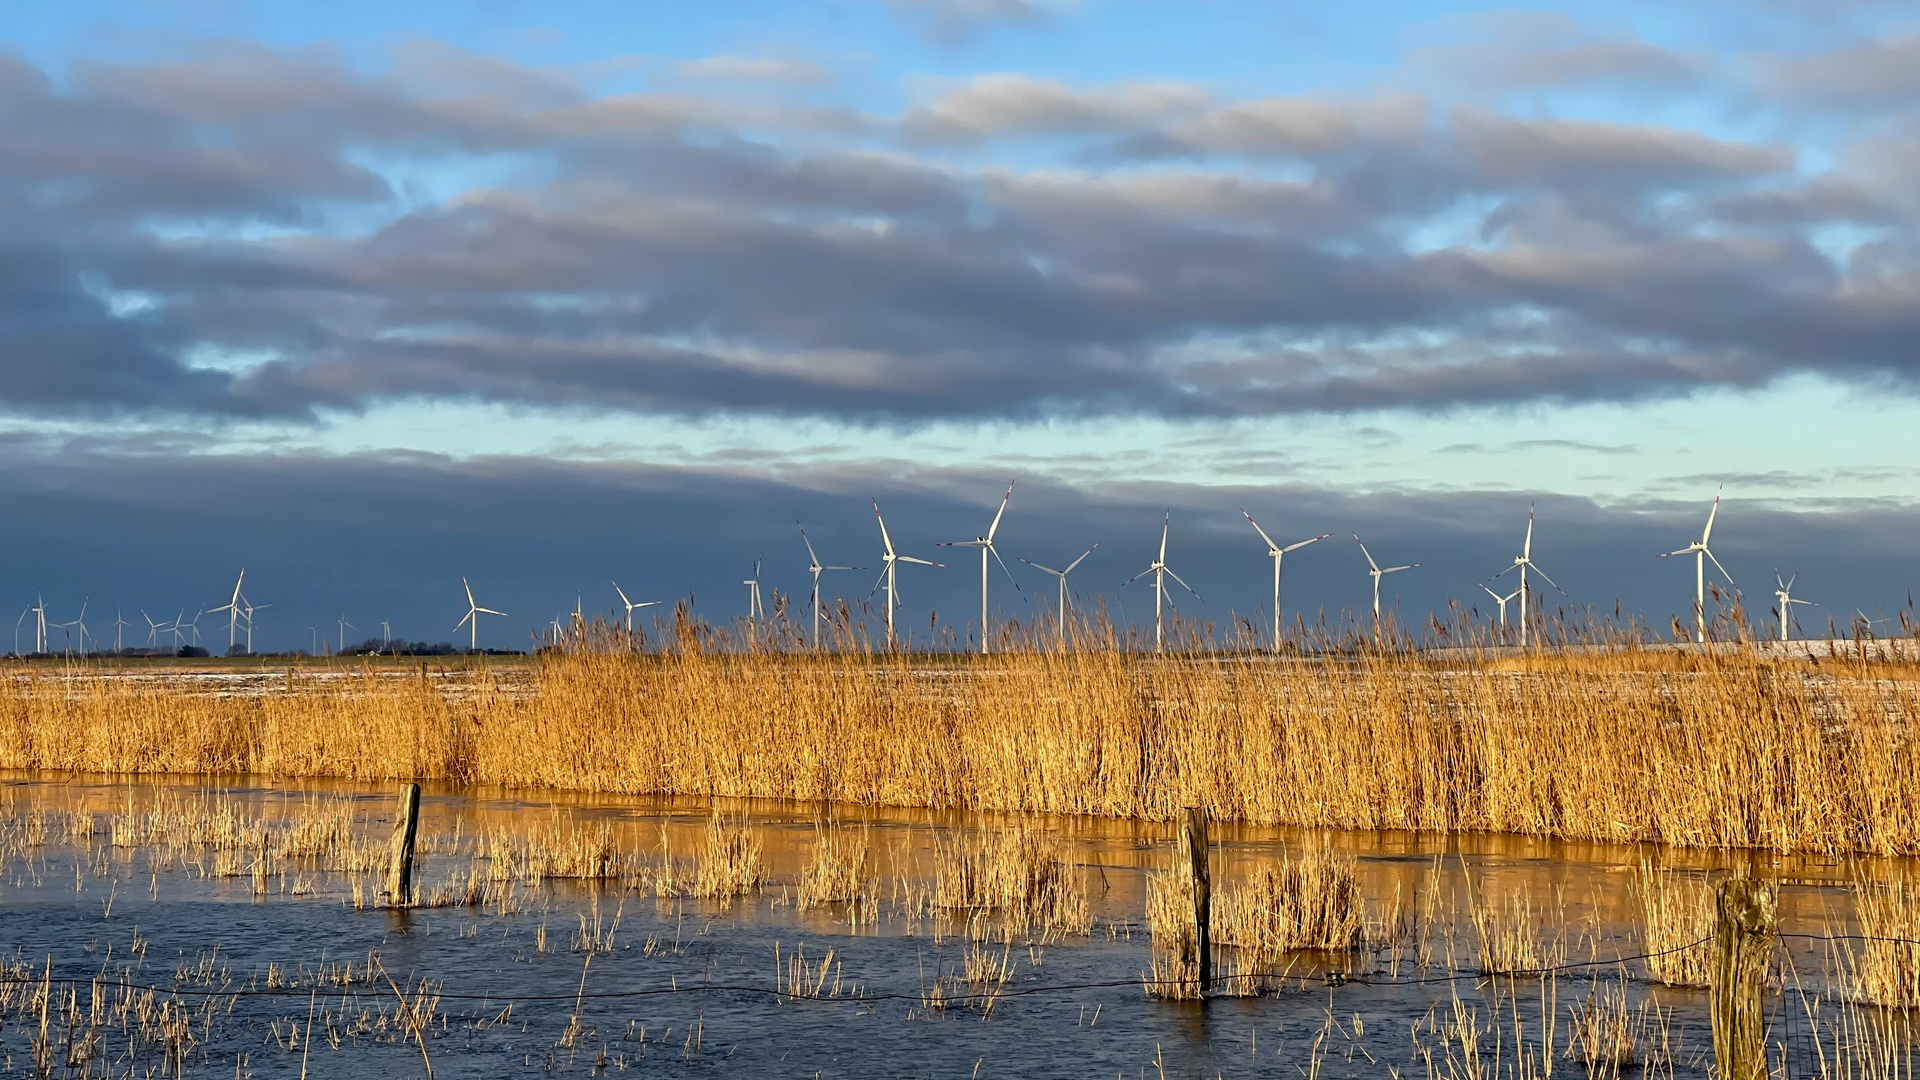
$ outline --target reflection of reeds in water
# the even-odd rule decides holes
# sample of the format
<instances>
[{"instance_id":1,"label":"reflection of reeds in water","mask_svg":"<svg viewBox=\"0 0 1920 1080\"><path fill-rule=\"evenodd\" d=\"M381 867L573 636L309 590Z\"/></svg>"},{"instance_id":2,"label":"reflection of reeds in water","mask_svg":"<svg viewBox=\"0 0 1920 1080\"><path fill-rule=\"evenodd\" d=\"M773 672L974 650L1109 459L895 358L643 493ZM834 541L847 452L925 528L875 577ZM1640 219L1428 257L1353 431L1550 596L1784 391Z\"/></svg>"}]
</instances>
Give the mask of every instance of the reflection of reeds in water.
<instances>
[{"instance_id":1,"label":"reflection of reeds in water","mask_svg":"<svg viewBox=\"0 0 1920 1080\"><path fill-rule=\"evenodd\" d=\"M1902 718L1920 711L1912 665L1847 660L1810 668L1737 650L1713 655L1654 654L1624 647L1512 657L1349 652L1281 660L1235 652L1168 662L1123 651L1105 628L1077 628L1078 652L1016 651L985 657L943 657L937 680L926 663L853 652L816 656L768 651L775 634L721 653L693 626L661 656L592 651L593 642L539 659L523 677L481 668L460 680L352 676L244 697L220 697L180 683L30 672L0 681L0 766L111 773L154 772L439 779L520 787L834 801L855 804L1075 813L1165 819L1184 806L1207 806L1215 819L1339 828L1513 832L1574 838L1830 852L1920 853L1919 775L1904 765Z\"/></svg>"},{"instance_id":2,"label":"reflection of reeds in water","mask_svg":"<svg viewBox=\"0 0 1920 1080\"><path fill-rule=\"evenodd\" d=\"M1639 902L1644 928L1644 952L1650 954L1645 961L1649 979L1672 986L1703 987L1710 984L1710 943L1715 917L1712 889L1705 880L1642 862L1632 888Z\"/></svg>"},{"instance_id":3,"label":"reflection of reeds in water","mask_svg":"<svg viewBox=\"0 0 1920 1080\"><path fill-rule=\"evenodd\" d=\"M1862 937L1850 958L1852 988L1859 1000L1876 1005L1905 1009L1920 1008L1920 893L1905 875L1896 875L1880 883L1857 878L1854 887L1855 907Z\"/></svg>"}]
</instances>

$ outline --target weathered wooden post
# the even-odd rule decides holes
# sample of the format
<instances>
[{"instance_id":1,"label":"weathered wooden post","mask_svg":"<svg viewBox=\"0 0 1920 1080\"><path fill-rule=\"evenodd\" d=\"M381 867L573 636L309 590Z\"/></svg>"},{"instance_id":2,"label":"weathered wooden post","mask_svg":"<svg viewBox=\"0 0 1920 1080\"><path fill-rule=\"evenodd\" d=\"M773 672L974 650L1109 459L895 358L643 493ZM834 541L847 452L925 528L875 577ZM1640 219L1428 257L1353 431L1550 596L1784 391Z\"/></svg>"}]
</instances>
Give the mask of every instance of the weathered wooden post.
<instances>
[{"instance_id":1,"label":"weathered wooden post","mask_svg":"<svg viewBox=\"0 0 1920 1080\"><path fill-rule=\"evenodd\" d=\"M401 908L410 905L413 897L411 884L420 793L420 786L415 783L407 783L400 796L390 850L390 863L387 886L390 903Z\"/></svg>"},{"instance_id":2,"label":"weathered wooden post","mask_svg":"<svg viewBox=\"0 0 1920 1080\"><path fill-rule=\"evenodd\" d=\"M1774 883L1735 877L1721 883L1716 890L1717 915L1711 955L1711 1029L1718 1076L1726 1080L1767 1080L1769 1075L1765 1045L1765 1016L1763 1001L1767 969L1776 940L1777 888Z\"/></svg>"},{"instance_id":3,"label":"weathered wooden post","mask_svg":"<svg viewBox=\"0 0 1920 1080\"><path fill-rule=\"evenodd\" d=\"M1191 807L1185 810L1181 825L1181 839L1192 869L1199 994L1204 999L1210 990L1212 979L1212 961L1210 943L1210 867L1207 811L1200 807Z\"/></svg>"}]
</instances>

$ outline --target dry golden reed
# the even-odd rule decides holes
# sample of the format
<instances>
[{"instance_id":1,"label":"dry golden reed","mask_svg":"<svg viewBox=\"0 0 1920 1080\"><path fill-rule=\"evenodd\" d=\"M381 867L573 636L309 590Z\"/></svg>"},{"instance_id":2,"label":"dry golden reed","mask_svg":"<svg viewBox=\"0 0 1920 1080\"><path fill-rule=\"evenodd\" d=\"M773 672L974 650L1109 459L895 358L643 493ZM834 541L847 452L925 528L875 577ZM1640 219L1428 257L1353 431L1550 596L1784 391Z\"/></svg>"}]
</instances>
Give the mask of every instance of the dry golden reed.
<instances>
[{"instance_id":1,"label":"dry golden reed","mask_svg":"<svg viewBox=\"0 0 1920 1080\"><path fill-rule=\"evenodd\" d=\"M1711 971L1711 938L1716 918L1713 893L1709 883L1698 877L1680 875L1670 868L1661 868L1643 862L1634 881L1634 891L1640 904L1643 921L1647 974L1653 981L1680 987L1708 987Z\"/></svg>"},{"instance_id":2,"label":"dry golden reed","mask_svg":"<svg viewBox=\"0 0 1920 1080\"><path fill-rule=\"evenodd\" d=\"M213 695L181 681L25 673L0 680L0 767L123 774L171 773L440 780L589 791L747 797L1160 819L1197 804L1219 819L1335 828L1505 832L1574 838L1817 852L1920 853L1920 772L1905 766L1907 728L1920 714L1920 687L1908 665L1829 661L1818 669L1738 649L1696 657L1627 650L1495 659L1464 651L1446 662L1391 652L1276 660L1245 653L1161 659L1110 649L903 660L868 655L674 651L662 655L579 651L544 656L517 679L482 668L467 679L430 680L367 672L250 695Z\"/></svg>"},{"instance_id":3,"label":"dry golden reed","mask_svg":"<svg viewBox=\"0 0 1920 1080\"><path fill-rule=\"evenodd\" d=\"M1880 883L1863 879L1855 881L1855 907L1862 937L1850 960L1854 993L1861 1002L1902 1009L1920 1008L1920 891L1904 876L1897 875Z\"/></svg>"},{"instance_id":4,"label":"dry golden reed","mask_svg":"<svg viewBox=\"0 0 1920 1080\"><path fill-rule=\"evenodd\" d=\"M1290 952L1301 950L1350 950L1362 944L1366 930L1365 908L1359 885L1357 860L1350 856L1338 856L1325 849L1310 849L1297 860L1284 854L1278 862L1259 865L1239 883L1226 887L1212 902L1212 937L1218 944L1241 949L1247 962L1257 966L1267 965Z\"/></svg>"}]
</instances>

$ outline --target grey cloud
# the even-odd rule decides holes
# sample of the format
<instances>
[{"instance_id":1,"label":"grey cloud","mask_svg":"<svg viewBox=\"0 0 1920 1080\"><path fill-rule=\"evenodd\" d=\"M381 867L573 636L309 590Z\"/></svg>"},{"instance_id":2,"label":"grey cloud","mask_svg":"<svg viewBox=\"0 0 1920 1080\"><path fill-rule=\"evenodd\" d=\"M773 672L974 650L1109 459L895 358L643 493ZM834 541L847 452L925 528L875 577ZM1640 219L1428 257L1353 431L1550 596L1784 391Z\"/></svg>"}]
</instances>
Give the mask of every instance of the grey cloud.
<instances>
[{"instance_id":1,"label":"grey cloud","mask_svg":"<svg viewBox=\"0 0 1920 1080\"><path fill-rule=\"evenodd\" d=\"M178 62L89 67L64 88L17 60L0 67L0 333L10 342L0 400L17 410L145 408L295 419L397 399L458 399L697 414L726 411L887 419L1140 413L1203 415L1643 396L1821 370L1903 384L1913 376L1915 223L1909 208L1854 173L1801 177L1790 151L1653 125L1517 118L1478 108L1436 115L1418 96L1223 101L1187 83L1080 88L1009 75L973 80L897 119L787 101L681 93L592 97L557 76L421 43L385 72L354 73L328 55L227 43ZM435 202L403 199L360 161L379 157L452 169L500 152L529 163L522 176ZM1078 165L1024 169L956 165L901 149L912 138L976 145L1023 134L1062 140ZM1818 222L1871 215L1882 234L1841 267L1812 242ZM342 206L373 226L330 224Z\"/></svg>"},{"instance_id":2,"label":"grey cloud","mask_svg":"<svg viewBox=\"0 0 1920 1080\"><path fill-rule=\"evenodd\" d=\"M827 85L833 81L833 74L821 64L794 58L755 56L719 55L677 63L672 69L682 78L698 80L791 83L810 85Z\"/></svg>"},{"instance_id":3,"label":"grey cloud","mask_svg":"<svg viewBox=\"0 0 1920 1080\"><path fill-rule=\"evenodd\" d=\"M1476 91L1500 93L1558 88L1607 86L1632 90L1669 90L1695 83L1712 67L1707 60L1657 46L1631 35L1601 33L1564 14L1505 11L1455 20L1472 33L1474 40L1455 44L1424 46L1410 51L1406 62L1411 69L1433 71L1447 82Z\"/></svg>"},{"instance_id":4,"label":"grey cloud","mask_svg":"<svg viewBox=\"0 0 1920 1080\"><path fill-rule=\"evenodd\" d=\"M960 44L995 26L1039 22L1049 17L1062 5L1041 0L886 0L887 5L899 18L923 32L934 42L950 45Z\"/></svg>"},{"instance_id":5,"label":"grey cloud","mask_svg":"<svg viewBox=\"0 0 1920 1080\"><path fill-rule=\"evenodd\" d=\"M1920 95L1920 34L1902 34L1883 37L1828 52L1803 55L1768 55L1757 60L1766 88L1788 99L1852 106L1879 106L1909 104Z\"/></svg>"}]
</instances>

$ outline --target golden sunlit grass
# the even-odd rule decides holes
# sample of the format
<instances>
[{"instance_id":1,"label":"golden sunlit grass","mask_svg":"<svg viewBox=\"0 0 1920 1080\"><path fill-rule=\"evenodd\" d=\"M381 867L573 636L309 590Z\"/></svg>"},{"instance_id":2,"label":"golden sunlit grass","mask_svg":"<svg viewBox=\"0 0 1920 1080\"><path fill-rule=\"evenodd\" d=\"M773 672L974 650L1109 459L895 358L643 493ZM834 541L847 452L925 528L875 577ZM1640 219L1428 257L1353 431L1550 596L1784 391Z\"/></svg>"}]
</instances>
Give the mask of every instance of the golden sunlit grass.
<instances>
[{"instance_id":1,"label":"golden sunlit grass","mask_svg":"<svg viewBox=\"0 0 1920 1080\"><path fill-rule=\"evenodd\" d=\"M1920 1008L1920 891L1905 876L1896 874L1883 881L1858 880L1855 884L1855 907L1862 937L1848 958L1855 995L1864 1003L1903 1009Z\"/></svg>"},{"instance_id":2,"label":"golden sunlit grass","mask_svg":"<svg viewBox=\"0 0 1920 1080\"><path fill-rule=\"evenodd\" d=\"M1643 920L1647 974L1653 981L1679 987L1707 987L1711 972L1710 940L1716 916L1712 888L1704 878L1677 874L1674 870L1643 863L1635 877L1634 892L1639 902Z\"/></svg>"},{"instance_id":3,"label":"golden sunlit grass","mask_svg":"<svg viewBox=\"0 0 1920 1080\"><path fill-rule=\"evenodd\" d=\"M1361 946L1367 927L1355 858L1311 848L1297 860L1285 854L1276 862L1259 865L1242 881L1221 891L1212 903L1213 938L1218 944L1240 949L1247 962L1263 969L1290 952L1301 950L1341 951Z\"/></svg>"},{"instance_id":4,"label":"golden sunlit grass","mask_svg":"<svg viewBox=\"0 0 1920 1080\"><path fill-rule=\"evenodd\" d=\"M430 680L382 674L290 680L291 689L225 697L179 682L26 672L0 681L0 767L123 774L171 773L440 780L581 791L816 800L840 803L1166 819L1187 806L1205 806L1216 819L1350 829L1507 832L1568 838L1819 852L1920 853L1920 772L1906 766L1908 729L1920 706L1911 664L1772 660L1742 649L1691 656L1631 649L1508 656L1349 652L1280 660L1249 652L1156 659L1107 647L975 657L892 658L856 651L819 656L762 650L708 651L686 644L657 655L583 648L546 655L514 681L481 668L466 679Z\"/></svg>"}]
</instances>

